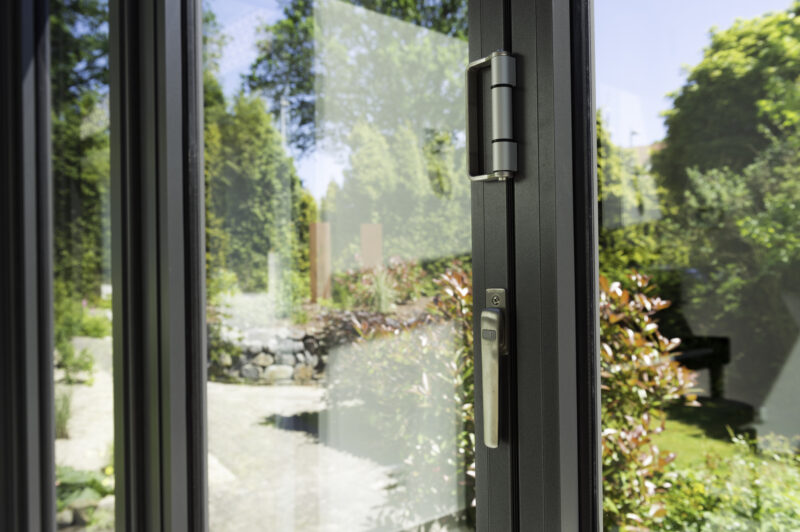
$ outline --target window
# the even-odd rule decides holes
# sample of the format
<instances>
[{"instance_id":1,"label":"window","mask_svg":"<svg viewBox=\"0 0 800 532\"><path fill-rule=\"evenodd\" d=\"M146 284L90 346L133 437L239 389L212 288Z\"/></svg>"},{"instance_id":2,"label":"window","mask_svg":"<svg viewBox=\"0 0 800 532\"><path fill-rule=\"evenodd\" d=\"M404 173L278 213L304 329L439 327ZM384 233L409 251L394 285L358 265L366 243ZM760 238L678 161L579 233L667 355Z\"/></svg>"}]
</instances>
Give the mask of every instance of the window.
<instances>
[{"instance_id":1,"label":"window","mask_svg":"<svg viewBox=\"0 0 800 532\"><path fill-rule=\"evenodd\" d=\"M664 530L753 529L794 529L800 525L798 506L800 416L796 407L800 371L800 257L797 242L800 226L797 111L799 4L778 0L761 2L645 3L599 3L596 10L598 171L600 192L600 258L601 284L604 511L606 526L644 526Z\"/></svg>"}]
</instances>

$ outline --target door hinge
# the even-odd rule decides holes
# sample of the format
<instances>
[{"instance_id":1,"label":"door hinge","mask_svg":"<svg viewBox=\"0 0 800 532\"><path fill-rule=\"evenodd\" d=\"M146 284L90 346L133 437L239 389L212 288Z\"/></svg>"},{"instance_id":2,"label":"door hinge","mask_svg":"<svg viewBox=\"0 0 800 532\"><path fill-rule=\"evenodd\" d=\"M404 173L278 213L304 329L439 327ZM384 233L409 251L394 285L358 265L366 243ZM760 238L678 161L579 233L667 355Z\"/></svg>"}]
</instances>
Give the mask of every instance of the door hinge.
<instances>
[{"instance_id":1,"label":"door hinge","mask_svg":"<svg viewBox=\"0 0 800 532\"><path fill-rule=\"evenodd\" d=\"M467 126L466 130L469 177L471 181L502 181L514 177L517 171L517 143L513 135L513 113L512 92L516 84L516 60L508 51L499 50L481 59L471 62L466 69L467 99ZM478 105L479 98L478 73L485 68L490 68L491 86L491 163L485 173L481 173L480 166L481 149L477 129L479 112Z\"/></svg>"}]
</instances>

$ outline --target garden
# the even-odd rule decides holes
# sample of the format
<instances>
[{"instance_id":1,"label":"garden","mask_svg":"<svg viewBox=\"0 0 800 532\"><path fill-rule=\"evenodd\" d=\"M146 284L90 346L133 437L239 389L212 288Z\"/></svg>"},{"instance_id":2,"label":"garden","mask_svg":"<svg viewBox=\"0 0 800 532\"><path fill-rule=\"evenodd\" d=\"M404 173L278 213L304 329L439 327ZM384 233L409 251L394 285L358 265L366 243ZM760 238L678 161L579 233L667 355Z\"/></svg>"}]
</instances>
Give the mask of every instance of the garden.
<instances>
[{"instance_id":1,"label":"garden","mask_svg":"<svg viewBox=\"0 0 800 532\"><path fill-rule=\"evenodd\" d=\"M254 504L243 490L267 489L256 459L227 453L265 454L265 441L295 449L326 447L326 458L364 474L346 482L380 486L381 496L368 500L368 519L351 526L375 529L406 529L417 526L469 529L474 522L475 446L469 187L464 175L462 59L466 57L466 15L463 1L401 10L398 3L328 2L314 10L306 0L291 0L276 22L261 26L256 56L234 94L224 91L220 64L228 40L209 5L204 13L204 69L206 244L211 495L212 516ZM643 161L632 151L612 143L601 110L597 119L600 232L600 293L604 520L607 530L782 530L800 527L800 422L794 410L796 382L787 382L800 331L800 25L800 2L789 9L714 30L700 62L689 69L666 114L667 136ZM61 526L109 529L113 512L112 411L99 406L111 403L107 18L107 4L98 0L53 3L53 124L55 199L55 297L57 492ZM302 172L303 158L323 149L337 152L341 177L315 196ZM445 81L406 100L395 98L388 69L414 71L420 54L430 57L422 79ZM372 74L382 91L338 86L328 72ZM221 441L244 410L253 414L238 451ZM392 37L395 48L379 41L351 48L360 23ZM282 471L272 470L269 489L280 490ZM370 114L348 103L370 99ZM341 49L357 50L342 62Z\"/></svg>"}]
</instances>

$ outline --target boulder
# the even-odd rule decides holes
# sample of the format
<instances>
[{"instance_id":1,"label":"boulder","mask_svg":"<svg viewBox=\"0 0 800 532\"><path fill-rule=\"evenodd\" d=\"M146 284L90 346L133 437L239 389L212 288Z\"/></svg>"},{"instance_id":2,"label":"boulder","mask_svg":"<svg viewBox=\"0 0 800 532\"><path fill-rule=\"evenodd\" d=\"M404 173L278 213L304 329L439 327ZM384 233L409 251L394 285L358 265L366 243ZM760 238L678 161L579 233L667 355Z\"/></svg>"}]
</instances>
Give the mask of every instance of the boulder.
<instances>
[{"instance_id":1,"label":"boulder","mask_svg":"<svg viewBox=\"0 0 800 532\"><path fill-rule=\"evenodd\" d=\"M319 365L320 359L318 355L312 354L307 354L305 358L305 361L310 367L315 368Z\"/></svg>"},{"instance_id":2,"label":"boulder","mask_svg":"<svg viewBox=\"0 0 800 532\"><path fill-rule=\"evenodd\" d=\"M250 362L255 365L261 367L268 367L274 363L274 358L270 355L262 352L255 356Z\"/></svg>"},{"instance_id":3,"label":"boulder","mask_svg":"<svg viewBox=\"0 0 800 532\"><path fill-rule=\"evenodd\" d=\"M113 512L115 505L115 495L107 495L100 500L97 506L97 510L104 510Z\"/></svg>"},{"instance_id":4,"label":"boulder","mask_svg":"<svg viewBox=\"0 0 800 532\"><path fill-rule=\"evenodd\" d=\"M280 365L290 366L294 366L296 364L296 360L294 354L290 353L280 353L275 358L276 363Z\"/></svg>"},{"instance_id":5,"label":"boulder","mask_svg":"<svg viewBox=\"0 0 800 532\"><path fill-rule=\"evenodd\" d=\"M302 341L287 339L279 339L275 348L274 352L278 354L292 354L304 351L304 346Z\"/></svg>"},{"instance_id":6,"label":"boulder","mask_svg":"<svg viewBox=\"0 0 800 532\"><path fill-rule=\"evenodd\" d=\"M262 351L264 347L261 342L253 339L247 339L243 344L244 350L247 355L252 356L256 355Z\"/></svg>"},{"instance_id":7,"label":"boulder","mask_svg":"<svg viewBox=\"0 0 800 532\"><path fill-rule=\"evenodd\" d=\"M292 379L294 372L294 366L276 364L278 365L272 365L265 370L265 378L272 383L283 381L288 381Z\"/></svg>"},{"instance_id":8,"label":"boulder","mask_svg":"<svg viewBox=\"0 0 800 532\"><path fill-rule=\"evenodd\" d=\"M240 371L241 377L248 380L258 380L261 372L257 366L248 363L243 366Z\"/></svg>"},{"instance_id":9,"label":"boulder","mask_svg":"<svg viewBox=\"0 0 800 532\"><path fill-rule=\"evenodd\" d=\"M302 340L305 350L311 353L316 354L319 349L319 343L315 337L307 335Z\"/></svg>"},{"instance_id":10,"label":"boulder","mask_svg":"<svg viewBox=\"0 0 800 532\"><path fill-rule=\"evenodd\" d=\"M303 364L301 364L294 368L294 372L293 376L294 380L300 383L304 384L310 382L313 376L313 367Z\"/></svg>"},{"instance_id":11,"label":"boulder","mask_svg":"<svg viewBox=\"0 0 800 532\"><path fill-rule=\"evenodd\" d=\"M232 356L228 353L226 352L222 352L219 357L219 365L223 367L228 367L232 366L233 362Z\"/></svg>"},{"instance_id":12,"label":"boulder","mask_svg":"<svg viewBox=\"0 0 800 532\"><path fill-rule=\"evenodd\" d=\"M74 514L73 510L69 508L66 508L56 514L56 524L59 526L65 526L72 525L74 521Z\"/></svg>"}]
</instances>

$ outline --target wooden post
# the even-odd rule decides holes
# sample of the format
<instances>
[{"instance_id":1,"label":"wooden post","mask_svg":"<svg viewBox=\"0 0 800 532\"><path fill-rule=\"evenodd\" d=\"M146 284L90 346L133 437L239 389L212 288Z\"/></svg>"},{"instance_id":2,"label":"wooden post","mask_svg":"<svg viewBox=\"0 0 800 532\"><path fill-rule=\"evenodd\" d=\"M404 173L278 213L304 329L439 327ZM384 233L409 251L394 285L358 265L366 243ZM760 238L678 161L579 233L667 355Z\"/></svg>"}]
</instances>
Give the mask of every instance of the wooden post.
<instances>
[{"instance_id":1,"label":"wooden post","mask_svg":"<svg viewBox=\"0 0 800 532\"><path fill-rule=\"evenodd\" d=\"M366 269L373 269L381 267L383 263L382 250L382 224L361 224L361 255L362 267Z\"/></svg>"},{"instance_id":2,"label":"wooden post","mask_svg":"<svg viewBox=\"0 0 800 532\"><path fill-rule=\"evenodd\" d=\"M312 302L316 302L320 299L327 299L331 298L331 231L329 222L318 222L310 224L310 270L311 298Z\"/></svg>"}]
</instances>

